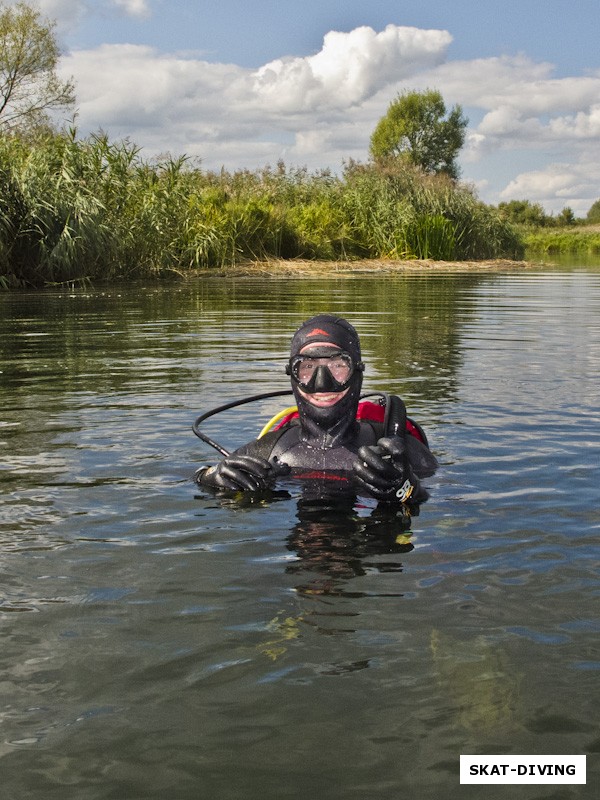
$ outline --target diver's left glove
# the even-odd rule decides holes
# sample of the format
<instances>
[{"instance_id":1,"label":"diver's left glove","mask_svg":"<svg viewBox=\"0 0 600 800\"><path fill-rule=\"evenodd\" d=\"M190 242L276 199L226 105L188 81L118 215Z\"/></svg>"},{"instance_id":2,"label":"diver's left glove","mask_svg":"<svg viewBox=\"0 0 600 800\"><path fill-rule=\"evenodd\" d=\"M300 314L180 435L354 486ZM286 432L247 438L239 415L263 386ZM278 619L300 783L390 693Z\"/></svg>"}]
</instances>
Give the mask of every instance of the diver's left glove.
<instances>
[{"instance_id":1,"label":"diver's left glove","mask_svg":"<svg viewBox=\"0 0 600 800\"><path fill-rule=\"evenodd\" d=\"M224 489L234 491L262 491L272 486L278 476L288 474L290 470L288 466L280 462L270 462L260 457L233 454L225 457L218 465L211 467L202 467L195 473L195 480L202 485L217 489Z\"/></svg>"},{"instance_id":2,"label":"diver's left glove","mask_svg":"<svg viewBox=\"0 0 600 800\"><path fill-rule=\"evenodd\" d=\"M376 445L365 445L358 450L357 457L353 465L354 476L357 483L377 499L397 503L412 503L419 502L427 498L427 493L421 486L411 467L406 454L404 439L396 436L380 438Z\"/></svg>"}]
</instances>

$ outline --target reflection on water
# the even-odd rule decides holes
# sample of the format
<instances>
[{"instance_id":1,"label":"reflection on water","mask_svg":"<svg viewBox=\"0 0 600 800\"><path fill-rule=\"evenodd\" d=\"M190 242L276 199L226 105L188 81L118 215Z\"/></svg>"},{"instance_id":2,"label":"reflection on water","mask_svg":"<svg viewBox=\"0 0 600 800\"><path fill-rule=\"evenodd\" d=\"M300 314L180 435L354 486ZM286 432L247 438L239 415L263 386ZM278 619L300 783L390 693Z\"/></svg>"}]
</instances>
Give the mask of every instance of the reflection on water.
<instances>
[{"instance_id":1,"label":"reflection on water","mask_svg":"<svg viewBox=\"0 0 600 800\"><path fill-rule=\"evenodd\" d=\"M287 567L287 571L293 573L317 573L318 577L305 586L297 584L296 591L311 594L344 594L348 589L347 580L354 577L366 575L370 569L385 571L402 571L402 564L396 561L388 561L378 564L376 560L368 561L369 557L387 554L410 552L413 548L410 542L410 516L407 512L386 508L381 504L364 517L356 513L352 497L346 502L332 502L327 499L300 497L297 504L297 522L287 539L287 547L297 555L297 561Z\"/></svg>"},{"instance_id":2,"label":"reflection on water","mask_svg":"<svg viewBox=\"0 0 600 800\"><path fill-rule=\"evenodd\" d=\"M600 446L600 272L573 266L517 273L324 278L304 280L211 279L197 284L86 292L0 295L0 572L0 616L3 636L0 758L5 796L13 798L232 798L447 797L457 793L460 753L588 753L588 787L566 787L561 797L587 798L598 775L598 531L597 480ZM195 467L219 456L196 440L189 427L198 413L243 395L287 387L283 367L292 330L299 321L323 309L347 316L360 330L367 367L365 389L402 393L411 415L424 425L442 469L426 482L432 497L412 519L364 499L320 493L290 480L261 498L221 498L199 491L190 480ZM230 411L206 421L207 430L230 449L255 436L282 401L275 399ZM487 797L506 797L506 787L488 787ZM532 786L522 796L542 797Z\"/></svg>"}]
</instances>

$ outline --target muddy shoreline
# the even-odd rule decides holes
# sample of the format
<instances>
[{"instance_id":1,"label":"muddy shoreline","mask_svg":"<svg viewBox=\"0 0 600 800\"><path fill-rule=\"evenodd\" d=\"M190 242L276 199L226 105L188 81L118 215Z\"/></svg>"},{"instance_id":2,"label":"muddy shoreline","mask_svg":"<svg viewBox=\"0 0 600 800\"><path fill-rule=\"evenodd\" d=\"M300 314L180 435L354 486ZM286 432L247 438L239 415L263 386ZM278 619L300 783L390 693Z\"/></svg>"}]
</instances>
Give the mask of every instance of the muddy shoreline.
<instances>
[{"instance_id":1,"label":"muddy shoreline","mask_svg":"<svg viewBox=\"0 0 600 800\"><path fill-rule=\"evenodd\" d=\"M458 261L454 262L426 260L398 260L376 259L348 261L317 261L296 259L288 260L251 261L218 269L199 270L181 275L186 278L201 277L253 276L274 277L313 277L337 275L352 275L372 273L386 274L401 273L455 273L489 271L522 270L534 269L543 266L541 262L521 261L502 259L479 261Z\"/></svg>"}]
</instances>

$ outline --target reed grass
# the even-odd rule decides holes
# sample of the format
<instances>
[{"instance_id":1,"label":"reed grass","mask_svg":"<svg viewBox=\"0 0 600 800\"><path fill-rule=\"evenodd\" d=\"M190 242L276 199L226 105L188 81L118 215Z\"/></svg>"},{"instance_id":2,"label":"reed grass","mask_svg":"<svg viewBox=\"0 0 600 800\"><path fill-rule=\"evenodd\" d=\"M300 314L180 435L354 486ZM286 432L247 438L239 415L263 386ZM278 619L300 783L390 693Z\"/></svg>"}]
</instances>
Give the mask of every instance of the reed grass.
<instances>
[{"instance_id":1,"label":"reed grass","mask_svg":"<svg viewBox=\"0 0 600 800\"><path fill-rule=\"evenodd\" d=\"M523 233L523 241L528 251L533 255L550 255L569 254L596 255L600 254L600 228L597 225L563 229L541 229L529 230Z\"/></svg>"},{"instance_id":2,"label":"reed grass","mask_svg":"<svg viewBox=\"0 0 600 800\"><path fill-rule=\"evenodd\" d=\"M479 202L471 190L446 178L427 177L414 168L349 164L341 177L326 171L310 173L305 169L289 169L283 163L257 171L205 172L187 159L166 157L152 162L142 159L138 148L130 142L111 142L105 134L79 139L75 129L59 134L47 133L33 140L0 135L0 287L39 286L50 283L118 280L187 274L194 270L238 264L248 260L301 258L305 259L346 260L373 258L461 260L521 257L523 248L513 229L490 208Z\"/></svg>"}]
</instances>

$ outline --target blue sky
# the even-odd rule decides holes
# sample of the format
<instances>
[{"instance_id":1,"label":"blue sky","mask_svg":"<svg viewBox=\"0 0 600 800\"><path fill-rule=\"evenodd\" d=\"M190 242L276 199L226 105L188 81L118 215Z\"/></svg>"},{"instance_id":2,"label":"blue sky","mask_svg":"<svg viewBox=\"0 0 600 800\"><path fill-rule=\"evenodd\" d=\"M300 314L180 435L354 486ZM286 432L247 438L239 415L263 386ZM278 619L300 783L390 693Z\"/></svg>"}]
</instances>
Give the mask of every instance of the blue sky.
<instances>
[{"instance_id":1,"label":"blue sky","mask_svg":"<svg viewBox=\"0 0 600 800\"><path fill-rule=\"evenodd\" d=\"M453 2L438 0L347 0L343 3L330 0L210 0L37 0L42 12L55 20L64 52L60 70L75 79L80 133L102 129L115 138L130 137L148 157L167 152L198 157L206 169L258 168L282 159L289 165L340 170L345 159L367 160L370 133L392 99L406 89L439 88L449 107L459 102L470 121L467 140L460 159L463 180L472 183L483 200L490 203L527 198L555 214L568 205L581 217L600 196L600 58L596 35L600 27L599 0L460 0Z\"/></svg>"}]
</instances>

